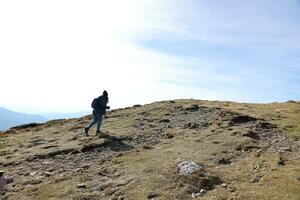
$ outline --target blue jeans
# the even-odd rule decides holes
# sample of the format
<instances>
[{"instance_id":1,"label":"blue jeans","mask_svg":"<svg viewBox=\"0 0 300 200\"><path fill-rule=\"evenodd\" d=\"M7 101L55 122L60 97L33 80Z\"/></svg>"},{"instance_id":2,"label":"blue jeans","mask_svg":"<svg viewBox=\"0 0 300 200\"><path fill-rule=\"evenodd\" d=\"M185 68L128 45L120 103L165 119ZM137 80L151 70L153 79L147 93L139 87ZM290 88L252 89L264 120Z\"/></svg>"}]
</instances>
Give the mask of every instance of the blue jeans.
<instances>
[{"instance_id":1,"label":"blue jeans","mask_svg":"<svg viewBox=\"0 0 300 200\"><path fill-rule=\"evenodd\" d=\"M93 111L93 118L91 122L87 128L89 129L92 128L97 122L97 132L100 132L101 124L102 126L103 114L101 113L99 113L94 110Z\"/></svg>"}]
</instances>

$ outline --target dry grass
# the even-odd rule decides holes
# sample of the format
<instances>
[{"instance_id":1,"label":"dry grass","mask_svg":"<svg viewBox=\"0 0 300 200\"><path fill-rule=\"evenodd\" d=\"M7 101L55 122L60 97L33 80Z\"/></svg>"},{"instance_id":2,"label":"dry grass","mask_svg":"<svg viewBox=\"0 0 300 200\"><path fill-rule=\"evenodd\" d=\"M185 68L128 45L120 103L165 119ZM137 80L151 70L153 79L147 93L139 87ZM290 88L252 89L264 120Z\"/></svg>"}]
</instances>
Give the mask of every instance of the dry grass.
<instances>
[{"instance_id":1,"label":"dry grass","mask_svg":"<svg viewBox=\"0 0 300 200\"><path fill-rule=\"evenodd\" d=\"M163 138L155 145L142 144L131 149L121 149L116 148L119 143L110 143L105 139L92 136L87 138L83 133L83 127L90 121L91 115L77 119L52 121L37 127L17 130L10 130L10 134L1 133L0 147L1 159L2 164L24 160L39 155L45 155L68 149L80 150L85 146L100 144L107 144L111 155L102 160L97 157L100 151L91 155L91 167L78 172L73 164L72 155L61 155L60 163L66 159L71 159L69 163L71 169L58 172L52 176L44 178L42 183L34 185L30 184L24 185L16 192L9 192L9 199L109 199L118 191L127 199L146 199L152 196L156 199L191 199L191 193L201 189L208 190L200 199L288 199L300 199L300 169L299 150L282 155L265 149L263 145L252 139L242 136L244 129L240 127L228 127L228 123L221 118L214 119L211 125L204 129L182 128L184 124L179 127L171 127L162 132L173 136ZM160 120L168 117L175 112L173 108L184 109L195 104L207 107L218 107L224 110L232 111L263 119L277 125L281 131L296 140L300 139L300 104L294 103L250 104L241 104L229 102L216 102L192 100L177 100L173 102L158 102L140 107L116 110L110 113L104 121L103 130L109 134L118 137L130 136L137 133L135 127L141 122L146 123L145 130L151 130L160 124ZM179 175L176 167L177 163L186 160L191 160L204 165L204 171L189 177L183 177ZM54 160L48 158L28 162L24 162L17 166L7 165L6 169L9 174L17 174L21 172L40 171L31 162L38 164ZM19 187L21 183L35 177L21 175L16 177L15 184ZM87 185L87 189L78 189L77 185L84 181ZM284 156L285 161L284 165L277 164L280 156ZM81 156L88 156L93 151ZM225 182L226 188L220 184ZM79 166L86 161L79 162Z\"/></svg>"}]
</instances>

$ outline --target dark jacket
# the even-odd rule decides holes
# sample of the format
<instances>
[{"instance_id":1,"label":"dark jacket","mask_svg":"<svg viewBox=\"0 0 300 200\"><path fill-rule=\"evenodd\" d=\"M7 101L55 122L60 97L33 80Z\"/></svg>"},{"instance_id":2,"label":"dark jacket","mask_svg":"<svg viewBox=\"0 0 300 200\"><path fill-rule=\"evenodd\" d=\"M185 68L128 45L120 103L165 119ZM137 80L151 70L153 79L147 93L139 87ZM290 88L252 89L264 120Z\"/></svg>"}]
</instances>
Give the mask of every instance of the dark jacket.
<instances>
[{"instance_id":1,"label":"dark jacket","mask_svg":"<svg viewBox=\"0 0 300 200\"><path fill-rule=\"evenodd\" d=\"M107 102L108 104L108 97L102 95L97 98L97 102L96 106L94 110L96 111L96 113L103 115L105 114L106 110L107 108L108 110Z\"/></svg>"}]
</instances>

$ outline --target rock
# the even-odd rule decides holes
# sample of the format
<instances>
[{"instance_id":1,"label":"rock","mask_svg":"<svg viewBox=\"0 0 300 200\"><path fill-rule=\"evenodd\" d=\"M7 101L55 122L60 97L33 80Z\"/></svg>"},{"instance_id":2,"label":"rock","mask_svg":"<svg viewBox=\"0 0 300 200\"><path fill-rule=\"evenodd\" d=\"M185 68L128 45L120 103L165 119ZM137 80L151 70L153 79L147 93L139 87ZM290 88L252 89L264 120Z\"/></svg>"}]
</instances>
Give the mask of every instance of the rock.
<instances>
[{"instance_id":1,"label":"rock","mask_svg":"<svg viewBox=\"0 0 300 200\"><path fill-rule=\"evenodd\" d=\"M86 188L86 184L85 183L81 183L77 185L77 188L85 189Z\"/></svg>"},{"instance_id":2,"label":"rock","mask_svg":"<svg viewBox=\"0 0 300 200\"><path fill-rule=\"evenodd\" d=\"M230 158L226 158L224 157L220 159L217 161L218 164L225 165L231 164L231 162Z\"/></svg>"},{"instance_id":3,"label":"rock","mask_svg":"<svg viewBox=\"0 0 300 200\"><path fill-rule=\"evenodd\" d=\"M196 199L197 198L203 195L202 193L192 193L192 198Z\"/></svg>"},{"instance_id":4,"label":"rock","mask_svg":"<svg viewBox=\"0 0 300 200\"><path fill-rule=\"evenodd\" d=\"M194 112L199 110L199 106L197 105L192 105L184 109L187 111Z\"/></svg>"},{"instance_id":5,"label":"rock","mask_svg":"<svg viewBox=\"0 0 300 200\"><path fill-rule=\"evenodd\" d=\"M55 171L55 169L54 168L50 168L46 171L51 172Z\"/></svg>"},{"instance_id":6,"label":"rock","mask_svg":"<svg viewBox=\"0 0 300 200\"><path fill-rule=\"evenodd\" d=\"M184 161L177 164L177 168L178 168L180 174L183 175L189 175L196 171L201 170L204 168L200 165L192 161Z\"/></svg>"},{"instance_id":7,"label":"rock","mask_svg":"<svg viewBox=\"0 0 300 200\"><path fill-rule=\"evenodd\" d=\"M30 176L34 176L38 173L36 172L30 172L29 174Z\"/></svg>"},{"instance_id":8,"label":"rock","mask_svg":"<svg viewBox=\"0 0 300 200\"><path fill-rule=\"evenodd\" d=\"M45 172L45 176L49 177L53 175L53 173L49 172Z\"/></svg>"},{"instance_id":9,"label":"rock","mask_svg":"<svg viewBox=\"0 0 300 200\"><path fill-rule=\"evenodd\" d=\"M278 162L277 161L278 165L284 166L285 165L287 160L285 159L281 156L280 155Z\"/></svg>"},{"instance_id":10,"label":"rock","mask_svg":"<svg viewBox=\"0 0 300 200\"><path fill-rule=\"evenodd\" d=\"M120 191L118 191L113 195L117 196L121 196L122 194L122 192Z\"/></svg>"},{"instance_id":11,"label":"rock","mask_svg":"<svg viewBox=\"0 0 300 200\"><path fill-rule=\"evenodd\" d=\"M257 119L249 116L238 115L240 116L236 116L231 119L229 123L230 126L235 125L246 123L249 123L257 121Z\"/></svg>"},{"instance_id":12,"label":"rock","mask_svg":"<svg viewBox=\"0 0 300 200\"><path fill-rule=\"evenodd\" d=\"M254 154L255 157L260 157L262 153L262 150L257 150Z\"/></svg>"},{"instance_id":13,"label":"rock","mask_svg":"<svg viewBox=\"0 0 300 200\"><path fill-rule=\"evenodd\" d=\"M152 199L157 197L160 195L154 192L149 192L151 193L148 193L147 197L148 199Z\"/></svg>"},{"instance_id":14,"label":"rock","mask_svg":"<svg viewBox=\"0 0 300 200\"><path fill-rule=\"evenodd\" d=\"M226 183L222 183L221 186L225 188L227 187L227 184Z\"/></svg>"},{"instance_id":15,"label":"rock","mask_svg":"<svg viewBox=\"0 0 300 200\"><path fill-rule=\"evenodd\" d=\"M194 129L199 127L199 124L195 123L192 123L190 122L186 124L185 123L184 128Z\"/></svg>"},{"instance_id":16,"label":"rock","mask_svg":"<svg viewBox=\"0 0 300 200\"><path fill-rule=\"evenodd\" d=\"M72 139L69 140L77 140L79 137L76 135L70 138Z\"/></svg>"},{"instance_id":17,"label":"rock","mask_svg":"<svg viewBox=\"0 0 300 200\"><path fill-rule=\"evenodd\" d=\"M85 169L89 169L91 166L91 164L85 164L81 166L83 167L81 168Z\"/></svg>"},{"instance_id":18,"label":"rock","mask_svg":"<svg viewBox=\"0 0 300 200\"><path fill-rule=\"evenodd\" d=\"M162 119L158 122L163 123L170 123L171 121L172 120L168 119L164 118L166 119Z\"/></svg>"},{"instance_id":19,"label":"rock","mask_svg":"<svg viewBox=\"0 0 300 200\"><path fill-rule=\"evenodd\" d=\"M261 177L260 175L257 175L251 179L250 182L253 183L259 182Z\"/></svg>"},{"instance_id":20,"label":"rock","mask_svg":"<svg viewBox=\"0 0 300 200\"><path fill-rule=\"evenodd\" d=\"M82 168L78 168L74 171L77 172L83 171L82 170Z\"/></svg>"},{"instance_id":21,"label":"rock","mask_svg":"<svg viewBox=\"0 0 300 200\"><path fill-rule=\"evenodd\" d=\"M153 147L148 145L143 145L142 148L145 149L153 149Z\"/></svg>"},{"instance_id":22,"label":"rock","mask_svg":"<svg viewBox=\"0 0 300 200\"><path fill-rule=\"evenodd\" d=\"M250 131L247 132L242 134L242 136L247 137L249 137L253 139L258 140L260 139L260 135L256 132L250 130Z\"/></svg>"},{"instance_id":23,"label":"rock","mask_svg":"<svg viewBox=\"0 0 300 200\"><path fill-rule=\"evenodd\" d=\"M286 152L290 152L293 150L289 147L282 147L284 148L280 148L279 152L283 153Z\"/></svg>"},{"instance_id":24,"label":"rock","mask_svg":"<svg viewBox=\"0 0 300 200\"><path fill-rule=\"evenodd\" d=\"M13 176L9 176L7 177L6 178L6 183L9 184L14 182L15 177Z\"/></svg>"},{"instance_id":25,"label":"rock","mask_svg":"<svg viewBox=\"0 0 300 200\"><path fill-rule=\"evenodd\" d=\"M174 136L170 133L165 133L164 136L164 138L169 139L173 138Z\"/></svg>"}]
</instances>

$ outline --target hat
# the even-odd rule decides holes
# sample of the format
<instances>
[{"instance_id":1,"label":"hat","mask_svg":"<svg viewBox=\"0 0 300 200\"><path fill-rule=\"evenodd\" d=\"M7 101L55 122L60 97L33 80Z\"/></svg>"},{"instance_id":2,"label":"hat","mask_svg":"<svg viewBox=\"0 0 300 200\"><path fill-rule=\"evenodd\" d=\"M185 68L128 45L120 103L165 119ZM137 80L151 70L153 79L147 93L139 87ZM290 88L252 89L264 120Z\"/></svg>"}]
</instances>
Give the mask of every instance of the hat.
<instances>
[{"instance_id":1,"label":"hat","mask_svg":"<svg viewBox=\"0 0 300 200\"><path fill-rule=\"evenodd\" d=\"M103 93L104 96L108 96L108 94L106 90L104 90Z\"/></svg>"}]
</instances>

